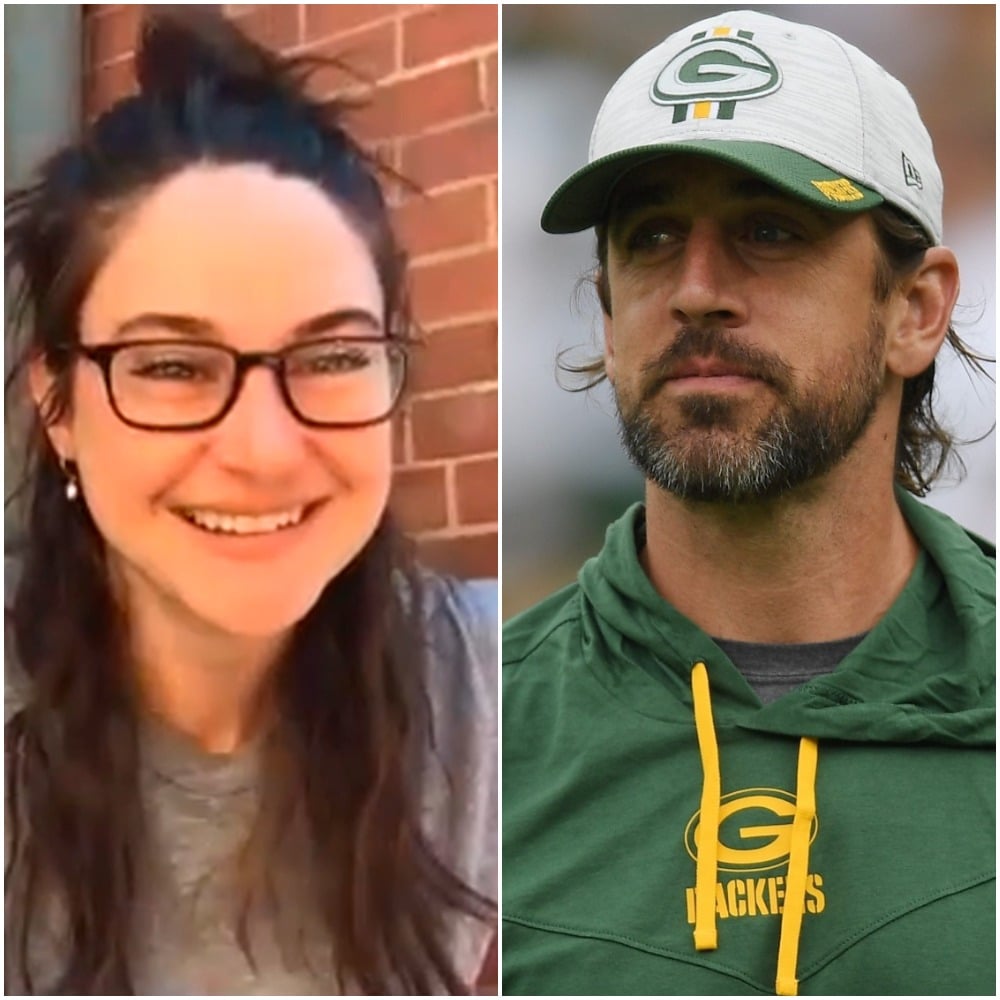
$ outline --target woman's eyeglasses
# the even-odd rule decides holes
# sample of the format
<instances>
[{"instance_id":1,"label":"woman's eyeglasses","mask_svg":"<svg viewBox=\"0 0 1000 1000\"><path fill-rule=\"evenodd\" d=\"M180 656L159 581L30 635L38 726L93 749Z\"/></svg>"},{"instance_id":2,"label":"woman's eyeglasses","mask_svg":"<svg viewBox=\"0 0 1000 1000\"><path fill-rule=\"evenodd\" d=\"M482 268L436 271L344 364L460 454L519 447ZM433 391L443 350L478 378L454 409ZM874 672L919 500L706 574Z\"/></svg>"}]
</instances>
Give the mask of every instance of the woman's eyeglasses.
<instances>
[{"instance_id":1,"label":"woman's eyeglasses","mask_svg":"<svg viewBox=\"0 0 1000 1000\"><path fill-rule=\"evenodd\" d=\"M208 429L222 421L237 401L248 370L261 365L272 370L289 411L305 426L320 428L359 428L387 420L399 400L405 380L407 355L399 341L376 337L349 337L311 340L273 352L241 352L227 346L174 339L134 341L94 346L78 345L72 351L94 362L102 371L112 409L125 424L138 429L172 431Z\"/></svg>"}]
</instances>

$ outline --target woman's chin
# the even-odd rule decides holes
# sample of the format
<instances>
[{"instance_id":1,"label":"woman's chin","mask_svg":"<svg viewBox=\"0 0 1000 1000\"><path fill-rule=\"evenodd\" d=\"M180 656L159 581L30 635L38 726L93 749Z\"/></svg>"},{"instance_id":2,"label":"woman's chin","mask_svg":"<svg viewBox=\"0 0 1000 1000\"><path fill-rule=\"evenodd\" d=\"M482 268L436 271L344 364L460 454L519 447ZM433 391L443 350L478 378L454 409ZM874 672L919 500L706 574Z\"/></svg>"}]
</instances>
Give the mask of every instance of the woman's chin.
<instances>
[{"instance_id":1,"label":"woman's chin","mask_svg":"<svg viewBox=\"0 0 1000 1000\"><path fill-rule=\"evenodd\" d=\"M247 604L226 609L213 617L220 631L236 636L261 639L282 635L292 631L306 616L315 602L304 603L262 606Z\"/></svg>"},{"instance_id":2,"label":"woman's chin","mask_svg":"<svg viewBox=\"0 0 1000 1000\"><path fill-rule=\"evenodd\" d=\"M210 594L186 595L181 599L194 618L221 635L251 639L264 639L280 636L292 630L309 612L319 598L323 586L305 589L300 585L293 588L255 588L251 590L236 588Z\"/></svg>"}]
</instances>

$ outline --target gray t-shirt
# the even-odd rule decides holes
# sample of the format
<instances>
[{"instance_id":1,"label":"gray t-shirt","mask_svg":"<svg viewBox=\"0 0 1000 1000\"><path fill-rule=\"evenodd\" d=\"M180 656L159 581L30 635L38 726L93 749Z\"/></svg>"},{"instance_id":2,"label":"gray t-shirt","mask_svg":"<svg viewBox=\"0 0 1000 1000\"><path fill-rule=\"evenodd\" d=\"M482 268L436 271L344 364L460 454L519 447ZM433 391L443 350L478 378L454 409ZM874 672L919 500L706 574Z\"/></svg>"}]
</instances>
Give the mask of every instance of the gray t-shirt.
<instances>
[{"instance_id":1,"label":"gray t-shirt","mask_svg":"<svg viewBox=\"0 0 1000 1000\"><path fill-rule=\"evenodd\" d=\"M229 755L210 755L168 727L147 722L143 732L142 787L148 813L156 871L149 872L147 902L136 916L138 945L133 965L137 992L146 995L316 995L356 991L347 984L337 984L328 968L296 963L289 969L276 942L260 932L253 937L253 969L235 939L234 903L224 873L247 834L256 808L257 749L253 744ZM423 815L426 829L441 858L470 885L493 900L497 898L497 594L495 582L447 584L431 577L427 589L430 634L435 655L430 658L429 699L432 708L437 760L430 763ZM491 928L469 917L456 920L452 940L453 964L471 984L489 943Z\"/></svg>"},{"instance_id":2,"label":"gray t-shirt","mask_svg":"<svg viewBox=\"0 0 1000 1000\"><path fill-rule=\"evenodd\" d=\"M762 644L715 638L715 642L731 660L757 695L763 704L769 704L790 691L815 678L832 672L847 655L863 640L866 632L849 638L824 642L793 644Z\"/></svg>"}]
</instances>

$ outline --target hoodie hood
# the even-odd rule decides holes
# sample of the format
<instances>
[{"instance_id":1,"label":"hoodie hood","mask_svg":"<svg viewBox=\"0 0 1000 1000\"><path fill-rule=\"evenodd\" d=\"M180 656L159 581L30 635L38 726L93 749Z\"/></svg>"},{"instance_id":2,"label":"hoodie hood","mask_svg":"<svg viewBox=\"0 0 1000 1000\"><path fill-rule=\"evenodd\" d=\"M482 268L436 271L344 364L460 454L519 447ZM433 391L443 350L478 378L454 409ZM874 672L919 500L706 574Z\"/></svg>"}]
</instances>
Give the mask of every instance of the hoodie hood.
<instances>
[{"instance_id":1,"label":"hoodie hood","mask_svg":"<svg viewBox=\"0 0 1000 1000\"><path fill-rule=\"evenodd\" d=\"M656 592L638 561L645 534L645 508L637 503L609 528L602 553L587 563L580 574L583 626L589 642L609 655L587 657L592 664L629 661L672 690L676 697L651 704L646 690L615 670L602 680L614 694L645 713L666 719L692 719L691 671L695 663L706 663L717 721L786 736L885 743L985 746L995 743L995 548L901 491L898 502L923 551L909 581L886 615L831 674L810 681L764 708L720 647Z\"/></svg>"}]
</instances>

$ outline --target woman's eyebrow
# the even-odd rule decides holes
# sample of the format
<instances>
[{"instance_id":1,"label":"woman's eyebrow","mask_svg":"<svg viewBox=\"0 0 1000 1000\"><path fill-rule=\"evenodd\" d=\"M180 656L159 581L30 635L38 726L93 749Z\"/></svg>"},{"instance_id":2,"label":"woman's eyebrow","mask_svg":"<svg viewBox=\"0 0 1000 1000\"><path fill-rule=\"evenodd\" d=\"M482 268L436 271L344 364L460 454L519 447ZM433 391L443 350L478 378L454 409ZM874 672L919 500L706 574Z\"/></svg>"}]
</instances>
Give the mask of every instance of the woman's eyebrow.
<instances>
[{"instance_id":1,"label":"woman's eyebrow","mask_svg":"<svg viewBox=\"0 0 1000 1000\"><path fill-rule=\"evenodd\" d=\"M180 334L207 339L218 337L218 330L209 320L190 315L155 312L145 312L129 318L117 325L112 333L111 340L118 340L147 327L154 327L160 330L169 330Z\"/></svg>"},{"instance_id":2,"label":"woman's eyebrow","mask_svg":"<svg viewBox=\"0 0 1000 1000\"><path fill-rule=\"evenodd\" d=\"M222 340L222 330L207 318L192 315L160 312L145 312L129 318L116 326L111 338L112 341L121 339L140 330L150 327L200 339L211 340ZM377 334L382 331L382 324L378 318L366 309L358 308L349 308L324 312L296 324L289 332L289 339L302 339L332 332L345 325L361 323L368 326Z\"/></svg>"},{"instance_id":3,"label":"woman's eyebrow","mask_svg":"<svg viewBox=\"0 0 1000 1000\"><path fill-rule=\"evenodd\" d=\"M370 327L373 333L378 334L382 332L382 323L377 317L367 310L362 308L349 308L323 313L297 324L290 333L292 339L300 339L334 331L344 325L361 323Z\"/></svg>"}]
</instances>

